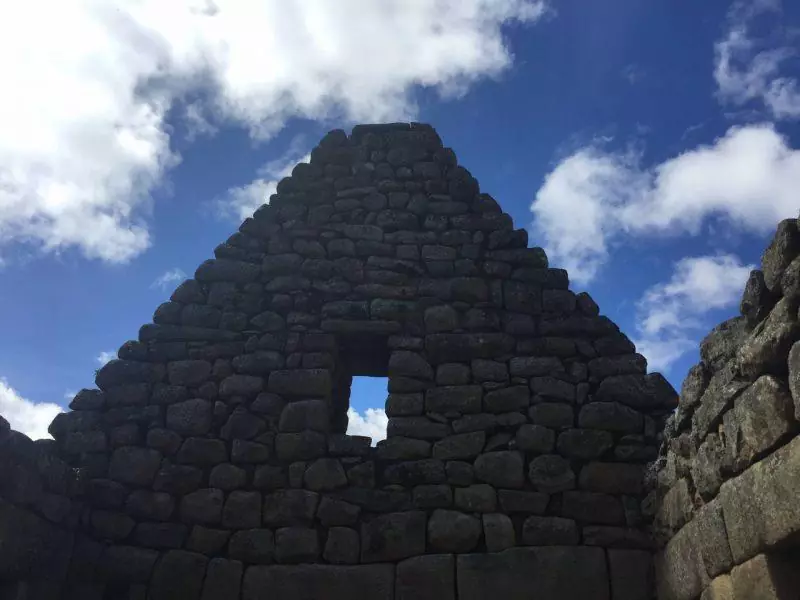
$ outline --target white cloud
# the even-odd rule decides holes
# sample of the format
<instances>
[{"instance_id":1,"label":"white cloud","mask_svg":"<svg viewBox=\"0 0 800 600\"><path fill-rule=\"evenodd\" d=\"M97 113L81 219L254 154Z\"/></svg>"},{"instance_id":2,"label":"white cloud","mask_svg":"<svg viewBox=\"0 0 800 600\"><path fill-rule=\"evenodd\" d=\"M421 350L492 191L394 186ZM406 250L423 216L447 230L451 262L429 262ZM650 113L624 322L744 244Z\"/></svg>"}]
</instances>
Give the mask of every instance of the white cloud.
<instances>
[{"instance_id":1,"label":"white cloud","mask_svg":"<svg viewBox=\"0 0 800 600\"><path fill-rule=\"evenodd\" d=\"M102 351L95 359L98 364L103 365L117 358L117 351Z\"/></svg>"},{"instance_id":2,"label":"white cloud","mask_svg":"<svg viewBox=\"0 0 800 600\"><path fill-rule=\"evenodd\" d=\"M289 176L296 165L301 162L309 162L310 154L297 158L293 158L294 152L290 151L286 156L278 160L270 162L260 168L256 179L246 185L230 188L215 202L221 216L241 221L251 216L261 205L269 202L270 196L276 193L277 185L282 178Z\"/></svg>"},{"instance_id":3,"label":"white cloud","mask_svg":"<svg viewBox=\"0 0 800 600\"><path fill-rule=\"evenodd\" d=\"M511 22L535 22L546 12L543 0L356 0L287 2L283 0L105 0L32 0L0 7L0 77L5 91L0 102L0 246L24 242L49 253L75 247L87 257L126 263L152 244L148 227L152 192L179 159L170 148L169 110L187 104L183 116L191 135L209 134L226 120L244 125L254 138L265 139L280 129L289 118L368 120L395 120L415 114L413 86L432 87L443 95L458 95L479 79L497 76L513 62L501 28ZM241 198L260 196L263 190L241 191Z\"/></svg>"},{"instance_id":4,"label":"white cloud","mask_svg":"<svg viewBox=\"0 0 800 600\"><path fill-rule=\"evenodd\" d=\"M800 81L782 74L789 60L797 57L797 51L789 40L781 39L777 45L774 41L753 39L750 34L753 21L759 17L780 17L780 2L776 0L735 2L728 17L728 27L725 37L715 44L714 78L717 85L717 96L724 103L742 107L754 102L759 103L775 119L800 119ZM772 38L779 34L776 26Z\"/></svg>"},{"instance_id":5,"label":"white cloud","mask_svg":"<svg viewBox=\"0 0 800 600\"><path fill-rule=\"evenodd\" d=\"M585 147L563 160L548 174L531 207L534 216L533 229L543 240L552 262L568 269L573 280L582 283L591 281L608 258L610 246L624 236L698 234L710 219L720 217L741 230L763 233L773 229L779 220L797 215L797 191L800 187L800 151L791 148L786 140L769 124L733 128L711 145L700 146L648 169L641 168L636 156L603 151L600 147Z\"/></svg>"},{"instance_id":6,"label":"white cloud","mask_svg":"<svg viewBox=\"0 0 800 600\"><path fill-rule=\"evenodd\" d=\"M373 446L379 441L385 439L388 425L388 417L383 409L366 408L363 415L351 407L348 411L349 424L347 430L348 435L368 436L372 438Z\"/></svg>"},{"instance_id":7,"label":"white cloud","mask_svg":"<svg viewBox=\"0 0 800 600\"><path fill-rule=\"evenodd\" d=\"M150 287L153 288L166 289L171 284L184 281L187 277L186 273L179 268L173 268L163 273L153 281Z\"/></svg>"},{"instance_id":8,"label":"white cloud","mask_svg":"<svg viewBox=\"0 0 800 600\"><path fill-rule=\"evenodd\" d=\"M639 352L648 358L650 370L666 370L686 352L696 347L698 342L694 337L708 327L702 318L712 311L730 307L740 300L743 288L754 265L742 265L738 257L731 255L686 257L676 263L670 281L653 286L646 291L637 306L637 339L633 340Z\"/></svg>"},{"instance_id":9,"label":"white cloud","mask_svg":"<svg viewBox=\"0 0 800 600\"><path fill-rule=\"evenodd\" d=\"M51 438L47 430L50 424L57 414L64 411L55 403L36 403L24 398L9 385L6 379L0 377L0 414L7 419L12 428L25 434L32 439Z\"/></svg>"}]
</instances>

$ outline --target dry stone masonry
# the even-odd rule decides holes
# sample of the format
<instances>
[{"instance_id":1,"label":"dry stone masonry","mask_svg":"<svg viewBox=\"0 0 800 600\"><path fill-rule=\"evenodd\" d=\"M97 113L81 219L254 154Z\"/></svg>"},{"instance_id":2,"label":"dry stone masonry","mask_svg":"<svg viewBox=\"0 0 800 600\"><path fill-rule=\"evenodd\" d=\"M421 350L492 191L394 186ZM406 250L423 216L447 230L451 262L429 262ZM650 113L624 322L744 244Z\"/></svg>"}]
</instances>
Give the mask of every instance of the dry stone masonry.
<instances>
[{"instance_id":1,"label":"dry stone masonry","mask_svg":"<svg viewBox=\"0 0 800 600\"><path fill-rule=\"evenodd\" d=\"M644 506L651 506L656 514L654 534L661 547L656 558L659 600L792 600L800 597L800 553L797 549L800 529L800 352L800 324L797 311L800 304L800 236L797 219L784 220L762 258L762 268L751 273L741 301L741 315L717 326L701 344L701 362L692 368L682 386L679 407L668 422L659 459L650 471L649 483L654 489Z\"/></svg>"},{"instance_id":2,"label":"dry stone masonry","mask_svg":"<svg viewBox=\"0 0 800 600\"><path fill-rule=\"evenodd\" d=\"M776 575L789 555L769 553L800 527L793 491L799 489L800 446L792 443L800 350L789 351L797 336L798 236L794 221L784 225L746 291L742 318L722 326L703 345L703 363L692 371L662 446L662 428L677 406L678 395L660 374L647 374L646 361L587 294L569 291L567 272L550 267L542 249L528 247L528 240L426 124L390 124L331 131L263 206L195 272L96 376L97 389L82 390L50 427L54 440L32 442L0 420L0 597L19 599L160 600L270 599L435 600L653 600L653 542L666 543L657 558L661 599L720 599L726 585L786 585ZM388 438L373 447L367 438L346 435L351 380L361 376L389 376Z\"/></svg>"}]
</instances>

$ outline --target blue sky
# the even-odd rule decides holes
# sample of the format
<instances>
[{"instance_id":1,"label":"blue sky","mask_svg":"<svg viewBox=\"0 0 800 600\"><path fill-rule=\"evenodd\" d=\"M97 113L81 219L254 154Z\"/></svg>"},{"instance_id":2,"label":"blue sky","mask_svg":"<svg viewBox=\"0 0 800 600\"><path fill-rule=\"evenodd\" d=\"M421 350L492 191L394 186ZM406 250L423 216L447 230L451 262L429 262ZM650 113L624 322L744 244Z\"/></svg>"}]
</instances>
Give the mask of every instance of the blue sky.
<instances>
[{"instance_id":1,"label":"blue sky","mask_svg":"<svg viewBox=\"0 0 800 600\"><path fill-rule=\"evenodd\" d=\"M529 228L531 244L547 247L552 265L568 267L575 291L587 290L676 388L697 356L697 343L713 325L737 312L742 286L779 220L797 215L800 196L800 5L769 0L684 2L620 0L599 3L576 0L308 0L184 0L165 5L157 0L53 3L39 0L1 10L0 75L5 83L0 122L0 411L18 428L38 438L72 391L92 385L94 370L144 323L184 276L189 276L262 200L285 170L303 158L327 130L363 122L413 119L432 123L465 165L521 227ZM354 389L357 431L380 431L385 390L370 382ZM53 16L46 25L37 17L43 9Z\"/></svg>"}]
</instances>

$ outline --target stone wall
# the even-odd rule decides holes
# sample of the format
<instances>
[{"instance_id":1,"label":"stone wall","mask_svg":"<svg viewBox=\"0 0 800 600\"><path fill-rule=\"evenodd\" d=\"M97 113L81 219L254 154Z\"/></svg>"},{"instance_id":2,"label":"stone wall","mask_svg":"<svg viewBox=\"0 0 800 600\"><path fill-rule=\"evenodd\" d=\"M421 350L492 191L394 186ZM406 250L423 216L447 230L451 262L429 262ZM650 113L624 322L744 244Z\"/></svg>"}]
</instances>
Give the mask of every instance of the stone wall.
<instances>
[{"instance_id":1,"label":"stone wall","mask_svg":"<svg viewBox=\"0 0 800 600\"><path fill-rule=\"evenodd\" d=\"M800 302L800 236L796 219L783 221L763 256L761 270L752 271L741 301L741 315L717 326L701 344L701 362L692 368L682 387L679 408L667 424L661 456L653 468L654 503L657 507L656 538L666 544L657 555L658 600L788 600L800 597L800 555L796 550L800 520L800 438L800 353L798 313Z\"/></svg>"},{"instance_id":2,"label":"stone wall","mask_svg":"<svg viewBox=\"0 0 800 600\"><path fill-rule=\"evenodd\" d=\"M660 374L646 374L646 361L587 294L569 291L567 272L549 267L546 257L477 184L429 125L395 123L330 132L269 200L155 311L154 318L96 376L97 389L81 391L51 426L54 452L71 466L80 480L71 567L63 578L62 597L212 600L225 598L482 599L491 597L575 600L641 600L653 598L648 514L641 511L645 465L657 457L663 423L676 406L677 394ZM388 438L373 448L368 438L346 436L350 382L355 375L389 376Z\"/></svg>"}]
</instances>

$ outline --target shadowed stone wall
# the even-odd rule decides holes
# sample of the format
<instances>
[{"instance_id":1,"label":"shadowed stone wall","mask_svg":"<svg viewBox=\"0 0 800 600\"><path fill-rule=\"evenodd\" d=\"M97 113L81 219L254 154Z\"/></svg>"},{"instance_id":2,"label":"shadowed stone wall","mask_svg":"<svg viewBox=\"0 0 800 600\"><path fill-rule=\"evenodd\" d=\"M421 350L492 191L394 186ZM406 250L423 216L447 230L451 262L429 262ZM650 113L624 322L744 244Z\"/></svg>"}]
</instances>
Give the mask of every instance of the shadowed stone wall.
<instances>
[{"instance_id":1,"label":"shadowed stone wall","mask_svg":"<svg viewBox=\"0 0 800 600\"><path fill-rule=\"evenodd\" d=\"M570 292L566 271L550 268L543 250L528 247L528 240L455 157L429 125L366 125L329 133L269 200L157 309L153 319L96 376L97 390L82 390L50 427L55 441L33 443L5 431L0 455L10 458L17 443L35 456L34 447L66 469L73 483L24 500L5 493L0 516L0 575L11 597L38 597L36 568L48 561L47 553L18 543L20 510L56 540L63 569L52 573L51 597L114 599L438 599L644 600L653 598L648 512L642 512L644 465L657 457L663 423L675 407L678 395L659 374L646 374L646 361L588 295ZM368 438L346 436L350 382L357 375L388 375L388 438L372 448ZM44 477L32 467L10 477ZM54 494L61 509L53 514L45 500Z\"/></svg>"},{"instance_id":2,"label":"shadowed stone wall","mask_svg":"<svg viewBox=\"0 0 800 600\"><path fill-rule=\"evenodd\" d=\"M722 323L701 343L701 362L692 368L682 387L679 408L667 424L662 454L652 471L658 510L655 526L656 538L666 543L657 556L658 600L791 600L800 597L800 555L796 549L800 527L800 425L800 324L797 319L800 302L800 236L796 219L783 221L763 256L761 270L752 271L741 301L741 316Z\"/></svg>"}]
</instances>

